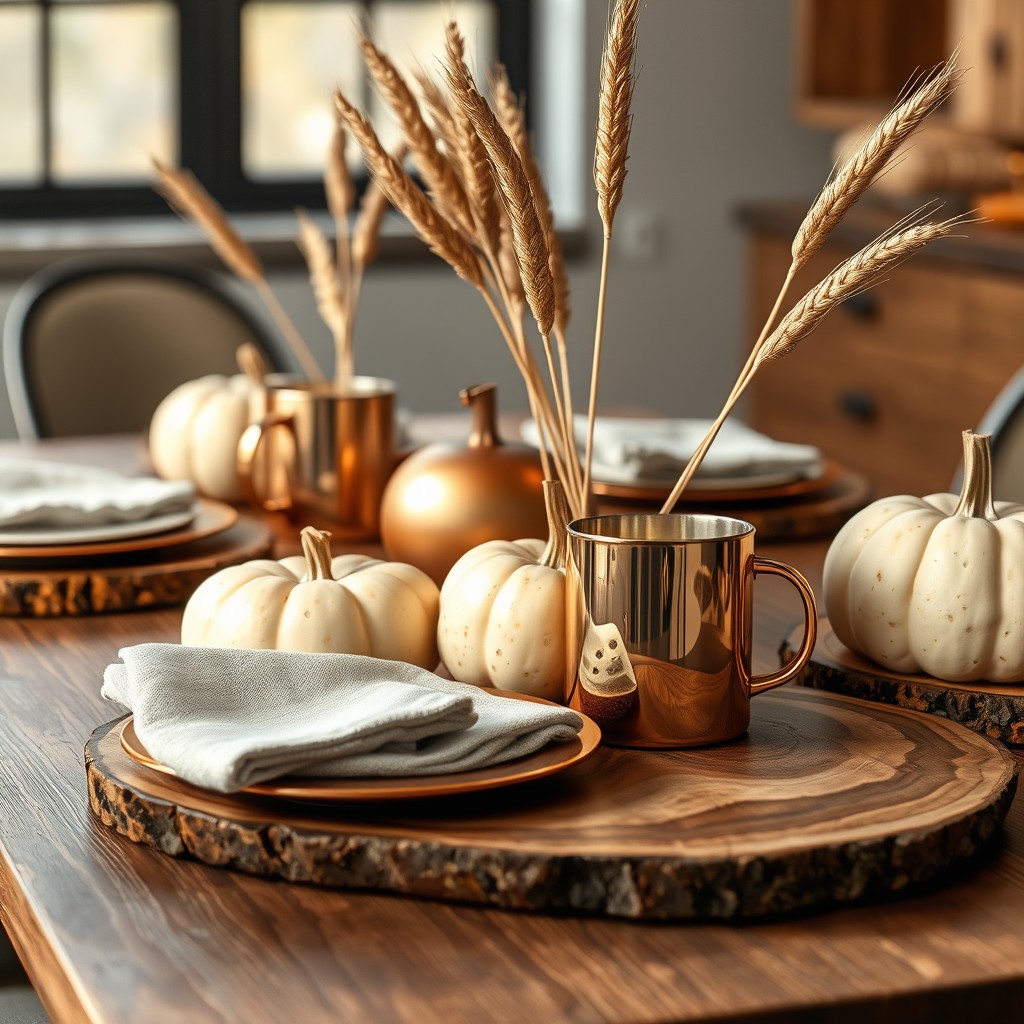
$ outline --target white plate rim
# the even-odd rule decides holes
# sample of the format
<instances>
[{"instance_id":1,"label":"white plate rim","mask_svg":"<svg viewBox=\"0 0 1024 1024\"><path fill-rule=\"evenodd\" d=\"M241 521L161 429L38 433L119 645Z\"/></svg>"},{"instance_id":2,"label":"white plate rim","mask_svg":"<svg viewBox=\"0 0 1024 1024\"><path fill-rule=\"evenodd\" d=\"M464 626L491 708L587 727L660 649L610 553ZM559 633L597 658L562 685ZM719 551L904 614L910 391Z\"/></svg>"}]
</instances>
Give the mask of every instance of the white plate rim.
<instances>
[{"instance_id":1,"label":"white plate rim","mask_svg":"<svg viewBox=\"0 0 1024 1024\"><path fill-rule=\"evenodd\" d=\"M83 544L140 537L176 529L186 525L199 515L202 506L194 502L189 508L144 519L118 523L91 524L77 527L61 526L46 528L28 527L0 529L0 546L43 546Z\"/></svg>"}]
</instances>

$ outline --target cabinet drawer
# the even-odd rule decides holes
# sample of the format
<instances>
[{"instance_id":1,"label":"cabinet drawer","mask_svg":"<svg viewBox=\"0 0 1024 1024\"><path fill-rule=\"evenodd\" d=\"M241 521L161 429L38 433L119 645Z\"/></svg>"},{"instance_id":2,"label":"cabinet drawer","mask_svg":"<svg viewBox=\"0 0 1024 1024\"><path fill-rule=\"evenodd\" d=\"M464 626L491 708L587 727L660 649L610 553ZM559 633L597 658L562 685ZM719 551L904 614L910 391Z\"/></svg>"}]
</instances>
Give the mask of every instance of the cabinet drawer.
<instances>
[{"instance_id":1,"label":"cabinet drawer","mask_svg":"<svg viewBox=\"0 0 1024 1024\"><path fill-rule=\"evenodd\" d=\"M761 368L751 390L750 422L757 428L777 438L815 443L828 455L868 475L879 493L924 493L947 489L961 454L960 430L976 424L980 412L974 393L968 393L959 385L966 286L960 274L933 267L901 266L886 282L834 310L789 356ZM754 247L752 332L756 336L790 260L788 244L776 238L758 238ZM793 294L797 299L849 253L827 245L795 283Z\"/></svg>"}]
</instances>

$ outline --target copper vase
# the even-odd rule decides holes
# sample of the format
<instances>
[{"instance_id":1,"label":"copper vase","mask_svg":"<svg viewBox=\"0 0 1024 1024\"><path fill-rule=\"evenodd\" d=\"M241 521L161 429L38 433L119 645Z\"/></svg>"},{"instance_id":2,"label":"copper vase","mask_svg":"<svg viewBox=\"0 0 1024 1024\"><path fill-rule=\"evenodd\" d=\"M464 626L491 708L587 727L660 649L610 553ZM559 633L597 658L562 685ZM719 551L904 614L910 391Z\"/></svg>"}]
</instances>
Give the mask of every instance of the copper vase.
<instances>
[{"instance_id":1,"label":"copper vase","mask_svg":"<svg viewBox=\"0 0 1024 1024\"><path fill-rule=\"evenodd\" d=\"M483 384L460 391L460 400L472 409L472 428L467 443L440 443L429 445L410 456L396 469L384 493L381 509L381 537L388 557L418 566L440 585L454 563L468 550L488 540L547 537L547 526L543 495L543 472L537 451L523 444L502 442L497 427L495 384Z\"/></svg>"}]
</instances>

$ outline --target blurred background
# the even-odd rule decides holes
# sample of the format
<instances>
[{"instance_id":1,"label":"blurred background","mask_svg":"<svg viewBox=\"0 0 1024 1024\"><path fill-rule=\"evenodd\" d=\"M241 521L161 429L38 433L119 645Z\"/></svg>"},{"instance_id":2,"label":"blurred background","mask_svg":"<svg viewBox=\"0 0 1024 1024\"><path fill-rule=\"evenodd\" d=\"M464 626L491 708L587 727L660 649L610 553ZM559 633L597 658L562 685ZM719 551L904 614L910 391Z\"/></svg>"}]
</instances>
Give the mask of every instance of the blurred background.
<instances>
[{"instance_id":1,"label":"blurred background","mask_svg":"<svg viewBox=\"0 0 1024 1024\"><path fill-rule=\"evenodd\" d=\"M600 60L608 10L606 0L379 0L375 3L211 0L19 3L0 3L0 73L4 140L0 161L0 315L28 276L67 255L150 252L219 267L197 230L174 217L149 186L150 155L192 168L266 262L269 282L324 367L331 367L331 338L318 317L300 253L292 207L324 208L319 181L331 125L330 90L338 84L382 126L386 121L367 85L355 42L355 24L368 17L377 41L405 68L436 72L445 14L458 17L480 76L499 58L526 97L532 130L569 258L573 311L569 332L577 403L585 405L598 283L601 233L591 174ZM718 410L785 272L783 254L802 213L827 177L845 133L855 139L885 111L916 68L928 68L959 45L968 74L939 143L921 143L876 199L880 218L836 238L823 272L923 198L940 194L956 212L978 191L1011 190L1024 91L1015 88L1022 7L992 0L650 0L642 14L628 178L616 222L599 409L646 410L672 416L709 416ZM396 379L402 406L414 413L457 409L459 389L484 380L497 381L504 409L525 409L525 392L479 295L412 239L397 217L363 286L355 342L357 372ZM885 362L857 360L822 329L802 350L772 369L743 410L754 423L788 439L817 441L886 484L903 472L879 470L864 449L913 448L887 398L867 386L886 376ZM934 343L936 321L960 323L981 300L966 295L949 314L917 316L909 299L848 311L859 344L880 352L924 350L934 389L929 405L948 408L965 340ZM1019 271L1013 206L998 241L938 254L939 278L921 285L926 294L946 294L983 271L1015 296ZM1003 339L965 402L953 410L960 427L972 425L1019 360L1012 339ZM959 434L925 477L939 481L958 458ZM9 406L0 398L0 437L15 436ZM829 393L827 408L813 406L809 392Z\"/></svg>"}]
</instances>

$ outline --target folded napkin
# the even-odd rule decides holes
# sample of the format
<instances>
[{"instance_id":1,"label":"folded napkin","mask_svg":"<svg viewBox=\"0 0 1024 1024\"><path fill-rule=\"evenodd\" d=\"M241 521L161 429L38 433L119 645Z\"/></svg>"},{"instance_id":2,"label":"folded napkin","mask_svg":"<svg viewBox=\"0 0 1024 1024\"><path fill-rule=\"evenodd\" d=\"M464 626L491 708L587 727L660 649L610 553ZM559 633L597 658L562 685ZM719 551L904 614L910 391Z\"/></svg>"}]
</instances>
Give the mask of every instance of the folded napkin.
<instances>
[{"instance_id":1,"label":"folded napkin","mask_svg":"<svg viewBox=\"0 0 1024 1024\"><path fill-rule=\"evenodd\" d=\"M711 425L711 420L596 417L594 429L592 464L593 479L608 483L675 482ZM726 420L693 479L712 482L716 479L752 477L780 473L791 474L793 479L819 475L823 469L821 452L812 446L778 442L738 422ZM586 449L586 416L576 416L574 422L575 439L581 453ZM523 424L522 433L525 440L534 445L538 443L536 424L531 419Z\"/></svg>"},{"instance_id":2,"label":"folded napkin","mask_svg":"<svg viewBox=\"0 0 1024 1024\"><path fill-rule=\"evenodd\" d=\"M191 783L226 793L284 775L347 777L429 775L465 771L527 756L550 742L571 740L583 725L581 717L569 709L498 697L468 685L444 679L410 664L353 655L187 647L149 642L120 650L121 664L111 664L105 671L101 695L134 711L136 732L151 756Z\"/></svg>"},{"instance_id":3,"label":"folded napkin","mask_svg":"<svg viewBox=\"0 0 1024 1024\"><path fill-rule=\"evenodd\" d=\"M138 521L191 508L196 498L192 483L184 481L165 481L152 478L130 478L103 468L14 458L0 458L0 527L36 526L80 526Z\"/></svg>"}]
</instances>

